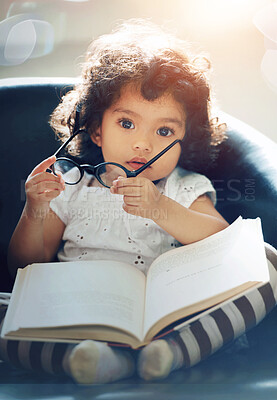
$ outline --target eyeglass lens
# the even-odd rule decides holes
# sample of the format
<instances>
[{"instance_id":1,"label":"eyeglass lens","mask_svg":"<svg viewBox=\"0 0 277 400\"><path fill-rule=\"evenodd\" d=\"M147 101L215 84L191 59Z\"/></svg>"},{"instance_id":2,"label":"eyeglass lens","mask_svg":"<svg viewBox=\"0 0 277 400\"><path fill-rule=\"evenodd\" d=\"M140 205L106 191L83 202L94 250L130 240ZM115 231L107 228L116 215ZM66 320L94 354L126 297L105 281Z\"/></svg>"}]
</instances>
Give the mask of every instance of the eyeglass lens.
<instances>
[{"instance_id":1,"label":"eyeglass lens","mask_svg":"<svg viewBox=\"0 0 277 400\"><path fill-rule=\"evenodd\" d=\"M55 175L61 175L66 184L70 184L73 185L77 183L81 180L82 176L81 170L79 166L75 163L70 160L57 160L53 166ZM124 170L118 166L111 163L112 164L105 164L97 168L96 172L96 176L99 181L107 187L111 187L114 180L118 178L118 176L122 176L126 177L126 174Z\"/></svg>"},{"instance_id":2,"label":"eyeglass lens","mask_svg":"<svg viewBox=\"0 0 277 400\"><path fill-rule=\"evenodd\" d=\"M69 160L57 160L53 165L53 172L57 175L61 175L66 184L75 184L79 182L82 176L81 171L76 164L72 162Z\"/></svg>"},{"instance_id":3,"label":"eyeglass lens","mask_svg":"<svg viewBox=\"0 0 277 400\"><path fill-rule=\"evenodd\" d=\"M123 169L116 165L112 164L107 164L100 166L97 170L97 174L100 179L105 186L110 187L112 186L112 182L120 176L127 177L126 173Z\"/></svg>"}]
</instances>

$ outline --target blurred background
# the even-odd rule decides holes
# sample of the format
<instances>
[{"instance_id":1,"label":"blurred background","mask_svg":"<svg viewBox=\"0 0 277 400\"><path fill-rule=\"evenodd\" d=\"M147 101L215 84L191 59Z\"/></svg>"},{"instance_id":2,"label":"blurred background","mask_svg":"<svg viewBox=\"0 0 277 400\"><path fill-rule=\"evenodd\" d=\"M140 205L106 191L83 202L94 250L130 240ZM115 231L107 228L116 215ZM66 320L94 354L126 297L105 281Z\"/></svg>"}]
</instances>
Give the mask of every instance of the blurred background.
<instances>
[{"instance_id":1,"label":"blurred background","mask_svg":"<svg viewBox=\"0 0 277 400\"><path fill-rule=\"evenodd\" d=\"M147 18L166 27L179 36L192 42L192 47L207 54L213 65L211 79L219 107L224 111L255 127L273 140L277 142L277 1L268 0L52 0L24 1L0 0L0 78L41 76L39 77L78 77L83 54L92 39L111 30L122 20L132 18Z\"/></svg>"}]
</instances>

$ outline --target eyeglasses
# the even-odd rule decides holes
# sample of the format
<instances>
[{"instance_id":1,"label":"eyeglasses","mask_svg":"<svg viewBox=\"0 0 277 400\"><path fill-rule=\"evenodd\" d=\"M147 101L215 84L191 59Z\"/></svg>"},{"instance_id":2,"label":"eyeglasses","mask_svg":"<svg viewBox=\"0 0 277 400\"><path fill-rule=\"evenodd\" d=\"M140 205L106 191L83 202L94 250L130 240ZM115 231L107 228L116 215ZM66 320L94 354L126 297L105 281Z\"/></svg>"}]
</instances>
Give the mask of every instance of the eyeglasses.
<instances>
[{"instance_id":1,"label":"eyeglasses","mask_svg":"<svg viewBox=\"0 0 277 400\"><path fill-rule=\"evenodd\" d=\"M94 166L90 164L78 164L77 162L66 157L61 157L57 158L54 164L50 167L55 175L61 175L65 183L69 185L74 185L80 182L84 175L85 171L89 172L97 179L99 183L108 188L112 187L112 182L120 176L127 177L135 177L138 175L151 165L177 143L181 142L181 140L175 140L163 150L146 163L136 170L131 171L119 164L114 162L104 162ZM72 134L73 135L54 153L55 157L61 150L65 148L72 139L78 134L87 132L85 130L81 129Z\"/></svg>"}]
</instances>

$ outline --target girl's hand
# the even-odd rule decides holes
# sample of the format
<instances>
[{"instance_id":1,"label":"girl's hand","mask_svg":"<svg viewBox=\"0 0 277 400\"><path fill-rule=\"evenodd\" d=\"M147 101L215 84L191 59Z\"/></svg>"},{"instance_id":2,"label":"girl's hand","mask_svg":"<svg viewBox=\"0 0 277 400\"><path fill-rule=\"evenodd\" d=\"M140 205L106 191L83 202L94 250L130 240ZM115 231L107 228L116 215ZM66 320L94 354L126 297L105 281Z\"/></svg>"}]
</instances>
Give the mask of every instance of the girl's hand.
<instances>
[{"instance_id":1,"label":"girl's hand","mask_svg":"<svg viewBox=\"0 0 277 400\"><path fill-rule=\"evenodd\" d=\"M146 218L153 219L157 219L162 210L160 208L160 200L163 195L161 194L153 183L153 182L146 178L140 177L130 178L118 177L114 182L113 180L113 185L110 189L111 193L115 194L119 194L123 195L124 204L123 209L128 213Z\"/></svg>"},{"instance_id":2,"label":"girl's hand","mask_svg":"<svg viewBox=\"0 0 277 400\"><path fill-rule=\"evenodd\" d=\"M50 201L59 195L64 189L65 185L63 180L61 176L56 176L46 171L56 160L56 156L51 156L36 166L28 177L25 185L26 199L27 197L25 209L29 218L37 218L42 219L48 214Z\"/></svg>"}]
</instances>

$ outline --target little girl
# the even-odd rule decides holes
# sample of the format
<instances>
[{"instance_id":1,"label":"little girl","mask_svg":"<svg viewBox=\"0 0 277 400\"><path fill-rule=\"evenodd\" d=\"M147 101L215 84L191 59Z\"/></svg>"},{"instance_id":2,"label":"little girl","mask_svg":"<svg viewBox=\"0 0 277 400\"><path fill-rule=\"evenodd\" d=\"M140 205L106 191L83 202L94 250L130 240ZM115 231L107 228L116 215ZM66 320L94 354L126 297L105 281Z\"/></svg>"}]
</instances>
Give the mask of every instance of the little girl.
<instances>
[{"instance_id":1,"label":"little girl","mask_svg":"<svg viewBox=\"0 0 277 400\"><path fill-rule=\"evenodd\" d=\"M77 134L66 148L71 157L80 164L96 165L101 162L110 162L119 164L128 170L137 170L174 141L174 145L157 160L137 176L128 178L121 173L106 188L98 177L90 173L92 168L87 166L76 184L66 184L69 174L50 173L58 164L55 156L49 157L33 169L26 182L26 202L24 210L10 242L9 253L9 270L14 274L18 268L34 262L48 262L54 260L56 255L60 261L71 261L83 259L115 259L133 264L146 273L152 261L162 253L174 247L194 242L209 236L225 228L228 224L215 208L215 191L210 181L199 173L206 164L214 161L218 144L224 139L224 126L212 123L211 115L210 90L205 74L208 64L204 59L192 57L183 41L177 39L149 23L142 21L129 21L112 33L101 37L94 41L88 49L79 84L63 98L51 117L51 125L64 143L72 134ZM101 342L85 341L77 345L63 345L57 368L62 369L80 383L99 383L115 381L132 375L135 369L134 352L111 347ZM184 337L180 336L154 341L139 352L137 363L139 376L147 380L165 378L171 371L189 363ZM41 344L40 368L51 371L46 356L47 350L53 352L53 344ZM17 359L24 365L23 349L27 342L19 342ZM2 353L7 356L7 342L1 339Z\"/></svg>"}]
</instances>

